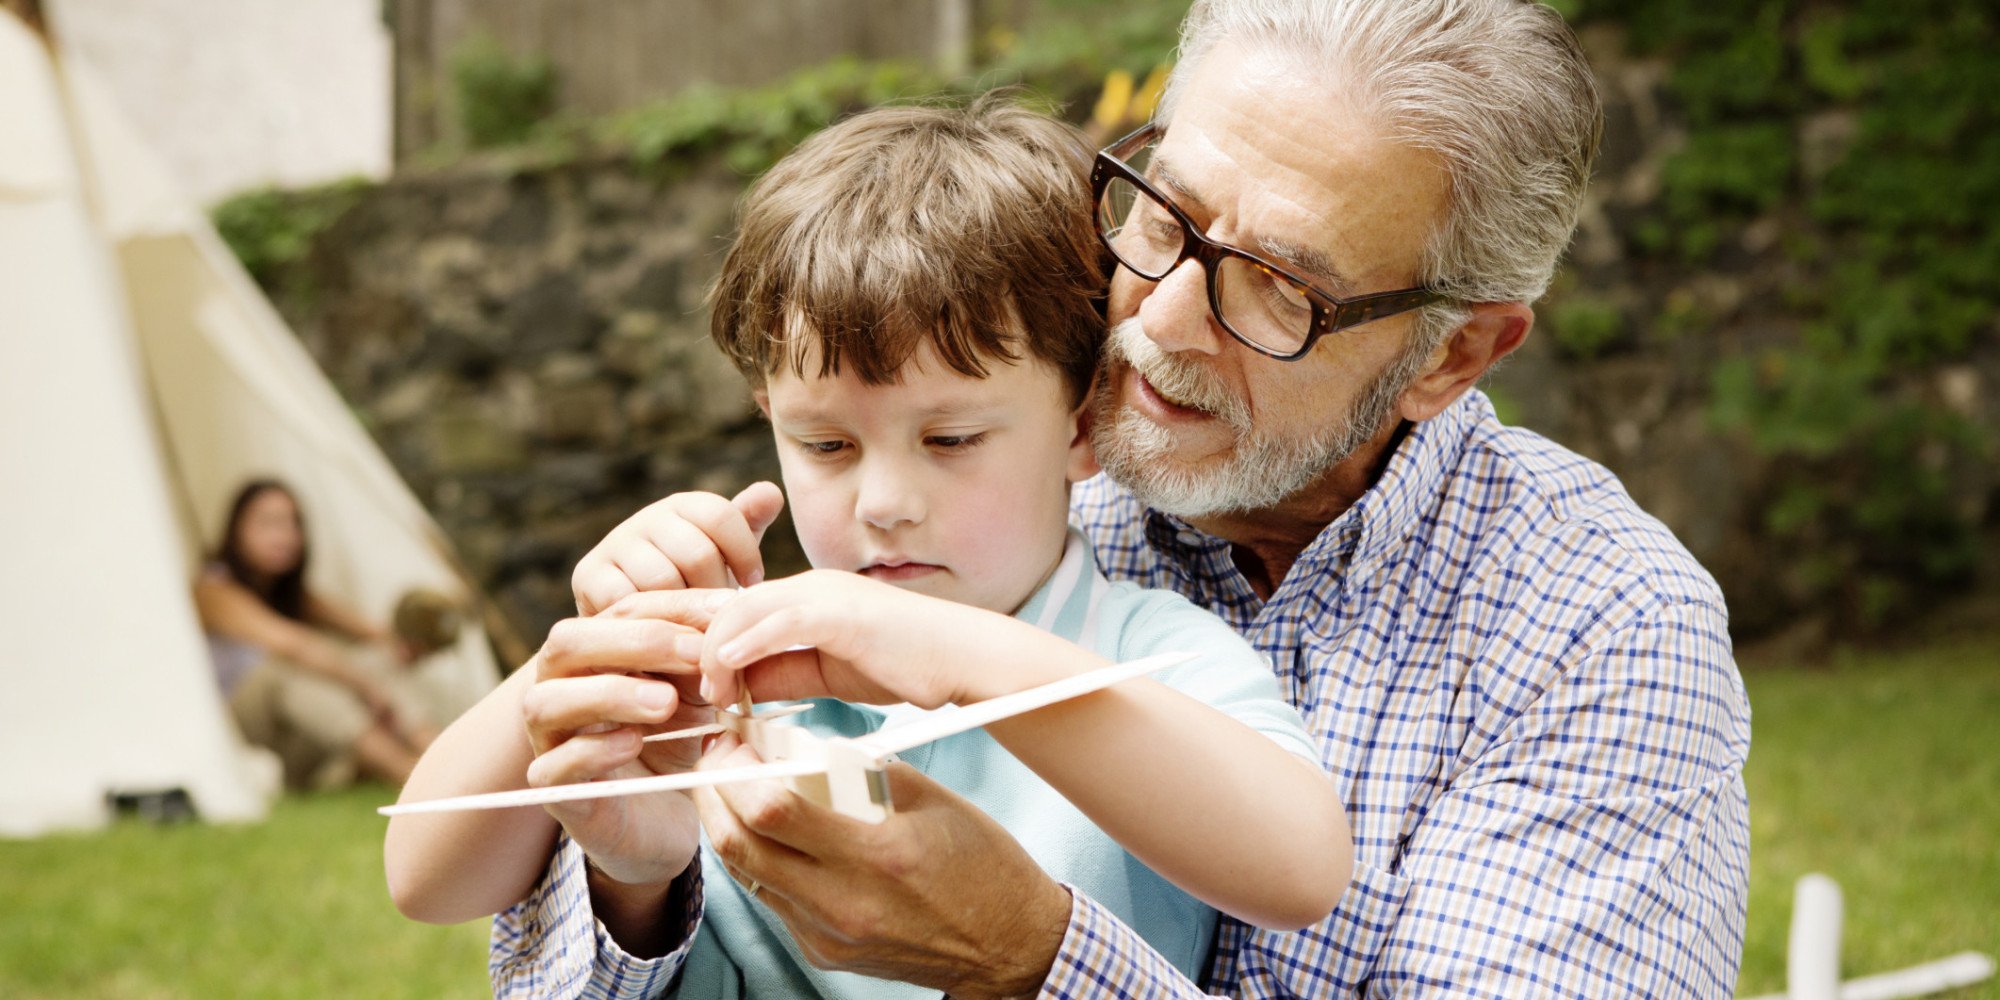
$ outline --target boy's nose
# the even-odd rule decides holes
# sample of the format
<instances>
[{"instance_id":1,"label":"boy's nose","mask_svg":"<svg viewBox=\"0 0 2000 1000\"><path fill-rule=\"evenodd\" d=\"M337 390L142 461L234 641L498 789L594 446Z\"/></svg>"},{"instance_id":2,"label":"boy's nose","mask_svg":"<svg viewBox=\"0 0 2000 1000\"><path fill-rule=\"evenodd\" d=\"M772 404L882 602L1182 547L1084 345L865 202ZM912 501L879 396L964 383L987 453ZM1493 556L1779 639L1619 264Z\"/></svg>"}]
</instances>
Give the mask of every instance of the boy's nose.
<instances>
[{"instance_id":1,"label":"boy's nose","mask_svg":"<svg viewBox=\"0 0 2000 1000\"><path fill-rule=\"evenodd\" d=\"M865 470L856 500L856 517L869 526L882 529L922 522L924 511L922 493L915 483L887 463L880 463Z\"/></svg>"}]
</instances>

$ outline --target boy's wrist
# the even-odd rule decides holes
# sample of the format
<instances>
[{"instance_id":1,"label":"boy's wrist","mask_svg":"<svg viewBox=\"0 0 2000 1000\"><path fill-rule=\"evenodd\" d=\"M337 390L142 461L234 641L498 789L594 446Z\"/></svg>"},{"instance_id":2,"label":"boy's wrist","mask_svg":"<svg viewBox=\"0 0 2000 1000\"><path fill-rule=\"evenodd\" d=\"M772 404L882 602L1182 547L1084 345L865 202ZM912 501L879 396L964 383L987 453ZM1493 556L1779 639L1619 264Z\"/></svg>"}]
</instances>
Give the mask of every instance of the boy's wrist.
<instances>
[{"instance_id":1,"label":"boy's wrist","mask_svg":"<svg viewBox=\"0 0 2000 1000\"><path fill-rule=\"evenodd\" d=\"M674 915L684 909L687 875L685 871L663 882L629 883L620 881L601 869L585 854L584 863L593 911L620 947L635 958L648 959L668 954L680 945L683 931Z\"/></svg>"}]
</instances>

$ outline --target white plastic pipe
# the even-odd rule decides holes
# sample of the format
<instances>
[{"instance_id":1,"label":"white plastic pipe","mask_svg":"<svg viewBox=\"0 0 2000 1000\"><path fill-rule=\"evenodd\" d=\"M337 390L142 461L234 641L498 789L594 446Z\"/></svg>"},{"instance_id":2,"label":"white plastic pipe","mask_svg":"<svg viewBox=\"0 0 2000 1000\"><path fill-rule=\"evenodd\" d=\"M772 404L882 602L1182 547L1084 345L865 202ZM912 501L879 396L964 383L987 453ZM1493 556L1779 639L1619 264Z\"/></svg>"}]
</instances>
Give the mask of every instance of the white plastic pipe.
<instances>
[{"instance_id":1,"label":"white plastic pipe","mask_svg":"<svg viewBox=\"0 0 2000 1000\"><path fill-rule=\"evenodd\" d=\"M1828 876L1812 872L1800 878L1795 887L1794 905L1787 959L1787 995L1790 1000L1839 1000L1841 983L1839 970L1842 928L1842 897L1838 884Z\"/></svg>"}]
</instances>

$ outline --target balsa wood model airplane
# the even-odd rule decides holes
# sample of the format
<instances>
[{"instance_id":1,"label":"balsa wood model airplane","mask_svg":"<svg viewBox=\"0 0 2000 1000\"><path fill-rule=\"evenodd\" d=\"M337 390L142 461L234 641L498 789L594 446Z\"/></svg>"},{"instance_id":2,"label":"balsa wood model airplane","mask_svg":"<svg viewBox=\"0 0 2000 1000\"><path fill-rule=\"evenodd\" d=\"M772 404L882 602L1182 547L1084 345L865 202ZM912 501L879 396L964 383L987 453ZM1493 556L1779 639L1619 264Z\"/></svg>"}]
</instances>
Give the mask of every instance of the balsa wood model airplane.
<instances>
[{"instance_id":1,"label":"balsa wood model airplane","mask_svg":"<svg viewBox=\"0 0 2000 1000\"><path fill-rule=\"evenodd\" d=\"M799 795L856 819L881 823L892 810L884 768L894 755L929 742L1086 694L1193 659L1195 654L1162 654L1111 666L970 705L948 707L858 738L822 737L802 727L778 721L809 706L791 706L761 715L751 715L747 701L732 711L718 711L716 723L647 736L647 741L693 738L713 733L734 732L769 762L758 765L527 789L398 804L378 809L383 816L544 805L561 802L688 789L753 780L782 779Z\"/></svg>"}]
</instances>

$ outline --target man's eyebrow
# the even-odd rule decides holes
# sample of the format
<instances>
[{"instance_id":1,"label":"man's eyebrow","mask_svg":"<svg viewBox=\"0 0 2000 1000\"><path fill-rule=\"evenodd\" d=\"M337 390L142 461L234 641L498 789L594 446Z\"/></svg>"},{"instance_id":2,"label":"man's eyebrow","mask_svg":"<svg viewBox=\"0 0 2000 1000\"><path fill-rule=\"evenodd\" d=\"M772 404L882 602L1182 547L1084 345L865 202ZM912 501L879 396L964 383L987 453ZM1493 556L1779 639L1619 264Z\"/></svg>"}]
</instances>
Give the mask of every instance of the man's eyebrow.
<instances>
[{"instance_id":1,"label":"man's eyebrow","mask_svg":"<svg viewBox=\"0 0 2000 1000\"><path fill-rule=\"evenodd\" d=\"M1176 202L1190 205L1203 214L1210 214L1205 203L1195 191L1173 169L1169 161L1156 151L1147 168L1147 179L1170 189L1169 193L1175 198Z\"/></svg>"},{"instance_id":2,"label":"man's eyebrow","mask_svg":"<svg viewBox=\"0 0 2000 1000\"><path fill-rule=\"evenodd\" d=\"M1342 275L1329 256L1319 250L1282 240L1259 236L1256 249L1264 255L1274 258L1292 270L1312 279L1327 292L1339 297L1348 297L1354 294L1354 285Z\"/></svg>"},{"instance_id":3,"label":"man's eyebrow","mask_svg":"<svg viewBox=\"0 0 2000 1000\"><path fill-rule=\"evenodd\" d=\"M1267 237L1257 237L1254 247L1245 247L1284 265L1288 269L1311 279L1325 291L1342 298L1353 294L1354 286L1324 252L1289 241ZM1203 215L1212 214L1200 197L1157 151L1147 169L1148 179L1166 188L1176 202L1192 206Z\"/></svg>"}]
</instances>

